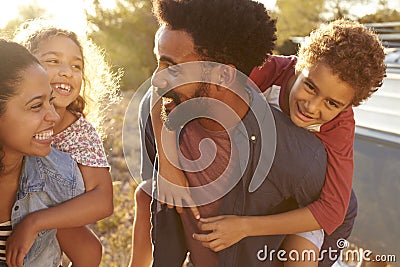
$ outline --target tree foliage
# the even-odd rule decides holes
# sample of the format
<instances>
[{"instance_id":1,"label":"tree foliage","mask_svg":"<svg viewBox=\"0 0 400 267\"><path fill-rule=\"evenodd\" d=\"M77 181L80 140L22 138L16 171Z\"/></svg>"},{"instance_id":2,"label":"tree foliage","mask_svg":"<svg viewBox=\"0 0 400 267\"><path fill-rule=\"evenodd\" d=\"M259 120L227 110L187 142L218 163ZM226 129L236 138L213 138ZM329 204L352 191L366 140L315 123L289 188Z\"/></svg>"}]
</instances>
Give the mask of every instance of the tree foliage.
<instances>
[{"instance_id":1,"label":"tree foliage","mask_svg":"<svg viewBox=\"0 0 400 267\"><path fill-rule=\"evenodd\" d=\"M86 12L89 28L89 37L98 45L104 49L109 61L118 68L123 68L124 74L122 81L122 87L126 90L138 88L152 73L156 66L153 50L154 35L158 26L151 12L151 0L116 0L115 8L109 9L102 6L100 0L92 0L93 9ZM321 23L342 17L357 19L354 14L356 5L372 3L372 0L276 0L277 9L271 14L277 18L278 37L277 46L277 52L281 54L295 54L298 46L291 41L291 37L306 36ZM7 37L11 36L17 26L27 19L49 15L34 1L32 5L19 7L19 16L7 24L5 28L0 30L1 35ZM386 0L380 0L378 9L376 13L367 15L358 20L363 23L396 21L400 21L400 12L389 8Z\"/></svg>"},{"instance_id":2,"label":"tree foliage","mask_svg":"<svg viewBox=\"0 0 400 267\"><path fill-rule=\"evenodd\" d=\"M16 29L25 21L29 19L32 19L44 16L46 14L46 10L38 5L35 1L33 4L20 6L19 5L18 10L19 16L16 18L9 21L4 28L0 29L0 32L1 36L8 38L12 38L13 35Z\"/></svg>"},{"instance_id":3,"label":"tree foliage","mask_svg":"<svg viewBox=\"0 0 400 267\"><path fill-rule=\"evenodd\" d=\"M375 13L365 15L358 20L362 23L372 23L391 22L400 21L400 12L396 10L389 8L387 0L380 0L378 8Z\"/></svg>"},{"instance_id":4,"label":"tree foliage","mask_svg":"<svg viewBox=\"0 0 400 267\"><path fill-rule=\"evenodd\" d=\"M371 3L375 1L369 0L349 0L345 1L341 0L327 0L326 3L327 8L328 12L327 17L329 20L333 20L341 18L345 18L356 19L356 17L353 13L353 8L357 5L366 5Z\"/></svg>"},{"instance_id":5,"label":"tree foliage","mask_svg":"<svg viewBox=\"0 0 400 267\"><path fill-rule=\"evenodd\" d=\"M296 52L297 46L291 40L292 37L299 37L308 35L312 30L316 28L321 24L339 18L346 18L358 20L363 23L372 22L400 21L399 11L388 8L388 0L380 0L378 9L376 13L359 18L353 13L357 5L365 5L373 3L373 0L301 0L276 0L277 10L274 14L277 18L278 39L277 44L277 53L282 54L292 54Z\"/></svg>"},{"instance_id":6,"label":"tree foliage","mask_svg":"<svg viewBox=\"0 0 400 267\"><path fill-rule=\"evenodd\" d=\"M322 19L320 16L325 10L325 0L310 0L306 1L290 0L277 0L276 4L278 9L276 14L277 18L277 34L278 38L277 43L277 47L278 53L289 54L294 53L291 50L296 47L290 47L290 37L309 35L310 31L318 26Z\"/></svg>"},{"instance_id":7,"label":"tree foliage","mask_svg":"<svg viewBox=\"0 0 400 267\"><path fill-rule=\"evenodd\" d=\"M154 42L154 35L158 26L151 12L151 2L143 0L117 0L115 9L105 9L98 0L93 1L94 9L94 14L87 12L88 21L91 29L90 36L94 42L104 48L112 64L123 68L124 74L122 81L122 88L126 90L133 89L137 89L146 79L150 77L156 66L156 63L153 52Z\"/></svg>"}]
</instances>

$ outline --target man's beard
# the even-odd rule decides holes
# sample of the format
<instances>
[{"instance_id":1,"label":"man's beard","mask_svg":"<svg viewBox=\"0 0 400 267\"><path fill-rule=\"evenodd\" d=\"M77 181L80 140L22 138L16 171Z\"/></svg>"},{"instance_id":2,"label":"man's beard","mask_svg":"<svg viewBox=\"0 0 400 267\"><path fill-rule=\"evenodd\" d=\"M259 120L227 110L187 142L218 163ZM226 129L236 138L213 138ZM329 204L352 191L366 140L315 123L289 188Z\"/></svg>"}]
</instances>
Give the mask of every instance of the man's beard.
<instances>
[{"instance_id":1,"label":"man's beard","mask_svg":"<svg viewBox=\"0 0 400 267\"><path fill-rule=\"evenodd\" d=\"M168 98L174 102L174 108L168 111L164 104L162 107L160 116L166 128L171 131L175 131L179 129L185 125L185 124L194 119L199 118L199 113L203 117L210 114L210 106L202 98L207 98L210 87L208 83L201 83L195 92L193 99L191 98L195 102L189 108L185 107L184 112L178 111L171 114L172 110L176 108L182 102L180 98L176 92L172 90L165 94L164 97Z\"/></svg>"}]
</instances>

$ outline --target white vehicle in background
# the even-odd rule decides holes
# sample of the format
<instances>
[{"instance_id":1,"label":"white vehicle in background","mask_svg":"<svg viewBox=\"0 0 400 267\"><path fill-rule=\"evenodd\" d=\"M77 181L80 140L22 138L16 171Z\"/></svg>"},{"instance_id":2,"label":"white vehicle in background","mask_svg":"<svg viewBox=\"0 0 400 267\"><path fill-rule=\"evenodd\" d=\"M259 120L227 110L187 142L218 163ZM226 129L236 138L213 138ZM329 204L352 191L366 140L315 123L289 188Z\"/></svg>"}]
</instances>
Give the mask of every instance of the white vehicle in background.
<instances>
[{"instance_id":1,"label":"white vehicle in background","mask_svg":"<svg viewBox=\"0 0 400 267\"><path fill-rule=\"evenodd\" d=\"M387 66L387 75L381 88L368 99L358 107L354 109L356 123L359 131L364 131L364 129L371 129L391 134L400 135L400 48L393 48L391 49L387 49L387 54L385 62Z\"/></svg>"},{"instance_id":2,"label":"white vehicle in background","mask_svg":"<svg viewBox=\"0 0 400 267\"><path fill-rule=\"evenodd\" d=\"M354 147L354 167L353 187L358 200L358 213L352 234L346 244L351 244L350 248L343 250L342 260L338 260L332 267L362 267L400 266L400 122L400 22L389 22L385 23L377 23L365 24L365 26L372 28L377 32L379 37L386 48L386 56L385 63L387 67L387 76L384 80L382 87L363 103L354 109L356 128ZM299 44L303 41L305 37L291 37L292 42ZM345 259L347 255L354 256L353 259ZM376 255L380 260L375 260Z\"/></svg>"},{"instance_id":3,"label":"white vehicle in background","mask_svg":"<svg viewBox=\"0 0 400 267\"><path fill-rule=\"evenodd\" d=\"M349 241L358 246L361 251L370 250L374 255L383 256L391 266L400 266L397 262L400 258L400 175L400 48L395 49L388 49L386 58L387 70L387 75L381 88L359 107L354 108L356 128L354 151L355 168L354 172L353 187L356 193L358 201L358 214L354 228ZM387 266L372 262L366 264L366 260L361 259L357 262L350 263L337 262L334 266Z\"/></svg>"},{"instance_id":4,"label":"white vehicle in background","mask_svg":"<svg viewBox=\"0 0 400 267\"><path fill-rule=\"evenodd\" d=\"M388 23L380 23L366 24L366 26L371 27L375 30L386 47L386 55L385 63L387 67L387 75L381 88L362 104L354 109L356 125L356 131L354 149L355 168L354 172L353 185L358 201L358 213L352 234L348 241L357 246L347 250L359 250L358 255L367 251L371 251L370 261L362 258L352 261L343 256L344 261L337 261L334 267L385 266L400 266L400 228L399 224L400 220L400 29L400 22L390 22ZM386 264L375 260L374 255L387 262Z\"/></svg>"}]
</instances>

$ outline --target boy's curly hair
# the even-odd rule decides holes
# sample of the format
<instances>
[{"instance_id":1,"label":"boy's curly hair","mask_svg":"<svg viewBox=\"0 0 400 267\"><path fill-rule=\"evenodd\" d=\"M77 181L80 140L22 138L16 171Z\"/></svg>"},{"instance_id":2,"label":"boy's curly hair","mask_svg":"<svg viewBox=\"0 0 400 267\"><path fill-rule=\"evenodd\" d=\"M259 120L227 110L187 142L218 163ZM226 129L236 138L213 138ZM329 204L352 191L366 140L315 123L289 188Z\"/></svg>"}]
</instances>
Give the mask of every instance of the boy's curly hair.
<instances>
[{"instance_id":1,"label":"boy's curly hair","mask_svg":"<svg viewBox=\"0 0 400 267\"><path fill-rule=\"evenodd\" d=\"M160 25L166 25L169 29L176 30L181 30L187 32L193 39L196 51L205 60L234 65L238 70L248 75L255 66L260 66L264 61L268 54L272 52L276 38L275 34L276 30L275 20L270 17L263 4L249 0L153 0L153 12L157 19Z\"/></svg>"},{"instance_id":2,"label":"boy's curly hair","mask_svg":"<svg viewBox=\"0 0 400 267\"><path fill-rule=\"evenodd\" d=\"M382 85L383 80L386 75L386 67L384 63L385 54L384 49L376 34L357 22L341 19L329 23L321 25L318 29L314 30L301 46L299 50L298 61L296 65L296 71L300 72L305 69L313 68L319 64L323 64L327 67L344 82L348 84L355 89L355 94L352 105L357 106L366 99Z\"/></svg>"},{"instance_id":3,"label":"boy's curly hair","mask_svg":"<svg viewBox=\"0 0 400 267\"><path fill-rule=\"evenodd\" d=\"M123 72L120 69L116 74L111 70L111 66L106 61L103 51L89 39L84 36L78 36L75 32L58 25L52 21L40 18L40 19L29 20L25 22L19 27L15 33L14 41L23 44L33 55L37 51L42 43L56 36L64 36L72 40L78 46L83 58L83 65L82 72L83 82L79 97L66 108L74 113L80 113L90 121L103 138L104 132L102 128L102 124L105 116L104 111L112 104L120 100L119 91L119 82Z\"/></svg>"}]
</instances>

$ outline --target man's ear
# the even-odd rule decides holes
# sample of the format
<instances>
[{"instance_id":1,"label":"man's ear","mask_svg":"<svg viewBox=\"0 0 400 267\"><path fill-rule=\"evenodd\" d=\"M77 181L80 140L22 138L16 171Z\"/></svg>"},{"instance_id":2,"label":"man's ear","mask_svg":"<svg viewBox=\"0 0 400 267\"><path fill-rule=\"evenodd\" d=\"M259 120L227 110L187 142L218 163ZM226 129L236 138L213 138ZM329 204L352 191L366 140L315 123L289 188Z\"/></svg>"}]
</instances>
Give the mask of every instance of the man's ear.
<instances>
[{"instance_id":1,"label":"man's ear","mask_svg":"<svg viewBox=\"0 0 400 267\"><path fill-rule=\"evenodd\" d=\"M216 80L216 83L221 86L229 88L236 80L236 70L235 66L231 65L221 65L219 66L218 67L218 76Z\"/></svg>"}]
</instances>

